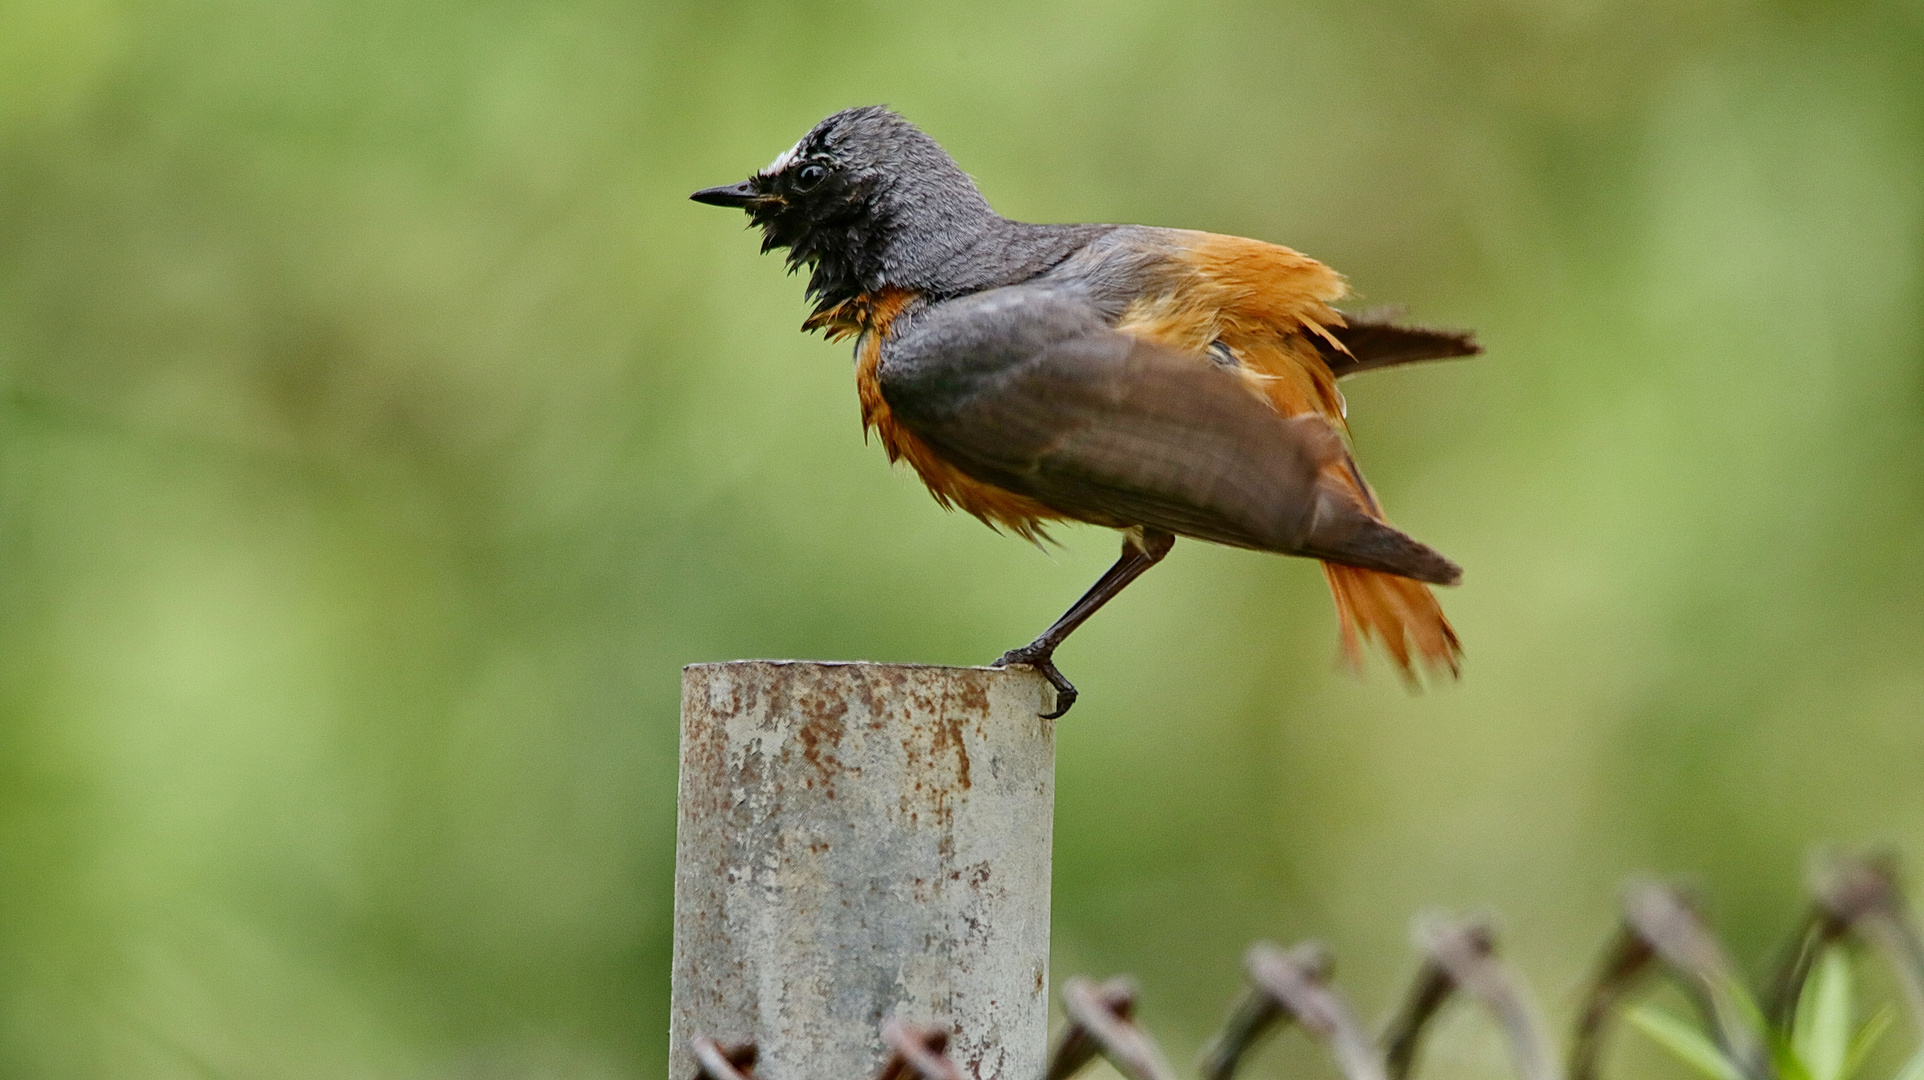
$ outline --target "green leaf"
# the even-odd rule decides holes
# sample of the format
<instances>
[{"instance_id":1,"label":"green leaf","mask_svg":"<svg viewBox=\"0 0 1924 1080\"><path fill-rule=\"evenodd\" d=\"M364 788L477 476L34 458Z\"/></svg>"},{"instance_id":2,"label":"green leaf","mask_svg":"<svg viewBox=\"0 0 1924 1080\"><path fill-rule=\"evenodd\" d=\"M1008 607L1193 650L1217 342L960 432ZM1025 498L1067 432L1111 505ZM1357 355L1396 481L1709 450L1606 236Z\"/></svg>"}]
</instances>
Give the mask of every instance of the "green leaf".
<instances>
[{"instance_id":1,"label":"green leaf","mask_svg":"<svg viewBox=\"0 0 1924 1080\"><path fill-rule=\"evenodd\" d=\"M1842 949L1831 947L1824 950L1800 996L1793 1022L1792 1045L1812 1080L1841 1080L1851 1038L1852 1012L1852 973L1849 957Z\"/></svg>"},{"instance_id":2,"label":"green leaf","mask_svg":"<svg viewBox=\"0 0 1924 1080\"><path fill-rule=\"evenodd\" d=\"M1625 1011L1625 1016L1633 1026L1678 1058L1712 1080L1743 1080L1736 1066L1727 1059L1712 1041L1686 1022L1646 1006L1637 1006Z\"/></svg>"},{"instance_id":3,"label":"green leaf","mask_svg":"<svg viewBox=\"0 0 1924 1080\"><path fill-rule=\"evenodd\" d=\"M1839 1080L1851 1080L1863 1066L1878 1042L1895 1019L1896 1009L1886 1002L1870 1017L1853 1038L1846 1054Z\"/></svg>"},{"instance_id":4,"label":"green leaf","mask_svg":"<svg viewBox=\"0 0 1924 1080\"><path fill-rule=\"evenodd\" d=\"M1775 1069L1778 1080L1813 1080L1805 1064L1798 1056L1787 1035L1774 1030L1769 1032L1767 1040L1771 1061Z\"/></svg>"},{"instance_id":5,"label":"green leaf","mask_svg":"<svg viewBox=\"0 0 1924 1080\"><path fill-rule=\"evenodd\" d=\"M1753 997L1740 981L1733 977L1711 983L1710 1006L1716 1019L1711 1034L1721 1056L1741 1073L1743 1064L1722 1046L1727 1035L1732 1048L1753 1039L1776 1066L1779 1080L1813 1080L1790 1045L1788 1033L1778 1031L1768 1021Z\"/></svg>"}]
</instances>

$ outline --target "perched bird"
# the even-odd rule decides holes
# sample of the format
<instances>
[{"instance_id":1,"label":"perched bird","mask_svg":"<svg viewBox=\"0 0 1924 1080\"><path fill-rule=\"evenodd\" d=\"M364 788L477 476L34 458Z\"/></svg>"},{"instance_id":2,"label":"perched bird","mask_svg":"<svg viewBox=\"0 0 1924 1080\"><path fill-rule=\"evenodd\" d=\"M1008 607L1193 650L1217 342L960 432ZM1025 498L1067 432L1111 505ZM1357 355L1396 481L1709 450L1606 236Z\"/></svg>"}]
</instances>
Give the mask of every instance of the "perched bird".
<instances>
[{"instance_id":1,"label":"perched bird","mask_svg":"<svg viewBox=\"0 0 1924 1080\"><path fill-rule=\"evenodd\" d=\"M1481 352L1471 336L1346 316L1332 305L1348 292L1343 278L1322 263L1284 247L1228 235L1131 225L1021 223L1000 217L949 155L915 125L881 106L837 112L747 181L694 192L695 202L744 209L764 234L762 251L786 248L789 269L806 268L813 311L802 328L855 339L856 381L865 428L877 433L891 461L906 459L940 503L1034 541L1049 521L1085 521L1124 531L1122 557L1063 616L1031 643L1003 654L997 665L1030 664L1056 688L1055 718L1070 709L1078 693L1051 659L1061 641L1113 596L1168 553L1176 536L1321 560L1336 603L1345 655L1358 665L1364 638L1374 638L1412 680L1417 666L1456 674L1461 645L1427 584L1457 584L1457 565L1389 525L1346 445L1345 407L1336 380L1366 370Z\"/></svg>"}]
</instances>

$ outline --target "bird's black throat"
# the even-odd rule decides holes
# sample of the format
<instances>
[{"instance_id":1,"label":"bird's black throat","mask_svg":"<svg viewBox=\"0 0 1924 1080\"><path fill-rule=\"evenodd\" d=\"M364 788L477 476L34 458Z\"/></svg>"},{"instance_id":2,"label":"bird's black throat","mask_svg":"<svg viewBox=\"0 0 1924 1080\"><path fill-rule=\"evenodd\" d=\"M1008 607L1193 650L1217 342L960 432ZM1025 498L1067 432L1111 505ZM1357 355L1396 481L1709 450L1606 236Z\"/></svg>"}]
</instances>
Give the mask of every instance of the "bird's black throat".
<instances>
[{"instance_id":1,"label":"bird's black throat","mask_svg":"<svg viewBox=\"0 0 1924 1080\"><path fill-rule=\"evenodd\" d=\"M754 200L747 208L752 223L763 230L762 252L785 249L789 271L809 270L806 292L817 316L855 298L889 284L887 270L891 225L872 200L876 184L835 180L803 196L772 190Z\"/></svg>"}]
</instances>

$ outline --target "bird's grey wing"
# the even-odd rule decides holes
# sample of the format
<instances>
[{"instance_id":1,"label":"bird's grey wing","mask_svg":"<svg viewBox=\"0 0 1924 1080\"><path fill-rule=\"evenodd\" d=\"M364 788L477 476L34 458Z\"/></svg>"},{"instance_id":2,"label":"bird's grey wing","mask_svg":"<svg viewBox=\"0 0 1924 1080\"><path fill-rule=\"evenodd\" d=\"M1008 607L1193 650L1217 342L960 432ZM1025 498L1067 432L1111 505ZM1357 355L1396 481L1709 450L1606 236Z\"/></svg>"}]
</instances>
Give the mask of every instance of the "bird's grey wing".
<instances>
[{"instance_id":1,"label":"bird's grey wing","mask_svg":"<svg viewBox=\"0 0 1924 1080\"><path fill-rule=\"evenodd\" d=\"M881 391L895 419L972 477L1030 497L1076 518L1120 526L1141 525L1236 546L1300 553L1318 512L1318 470L1343 448L1335 432L1318 417L1281 418L1237 375L1198 358L1114 331L1088 297L1077 288L1035 284L1002 288L935 305L915 316L885 346L879 373Z\"/></svg>"}]
</instances>

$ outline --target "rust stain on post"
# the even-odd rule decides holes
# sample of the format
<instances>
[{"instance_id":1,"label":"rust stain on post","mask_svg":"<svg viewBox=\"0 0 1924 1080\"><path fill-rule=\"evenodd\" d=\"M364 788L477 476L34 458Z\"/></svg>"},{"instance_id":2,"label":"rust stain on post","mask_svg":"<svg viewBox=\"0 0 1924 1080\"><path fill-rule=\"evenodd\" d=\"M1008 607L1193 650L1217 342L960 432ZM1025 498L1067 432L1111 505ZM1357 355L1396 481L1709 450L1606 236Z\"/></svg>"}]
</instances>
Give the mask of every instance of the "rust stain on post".
<instances>
[{"instance_id":1,"label":"rust stain on post","mask_svg":"<svg viewBox=\"0 0 1924 1080\"><path fill-rule=\"evenodd\" d=\"M1030 1080L1044 1069L1054 760L1048 684L1032 671L854 663L747 661L690 666L684 671L670 1080L691 1080L696 1067L689 1040L706 1035L725 1045L753 1040L760 1049L758 1073L781 1080L855 1080L872 1075L888 1055L879 1030L887 1018L951 1031L948 1054L974 1080Z\"/></svg>"}]
</instances>

